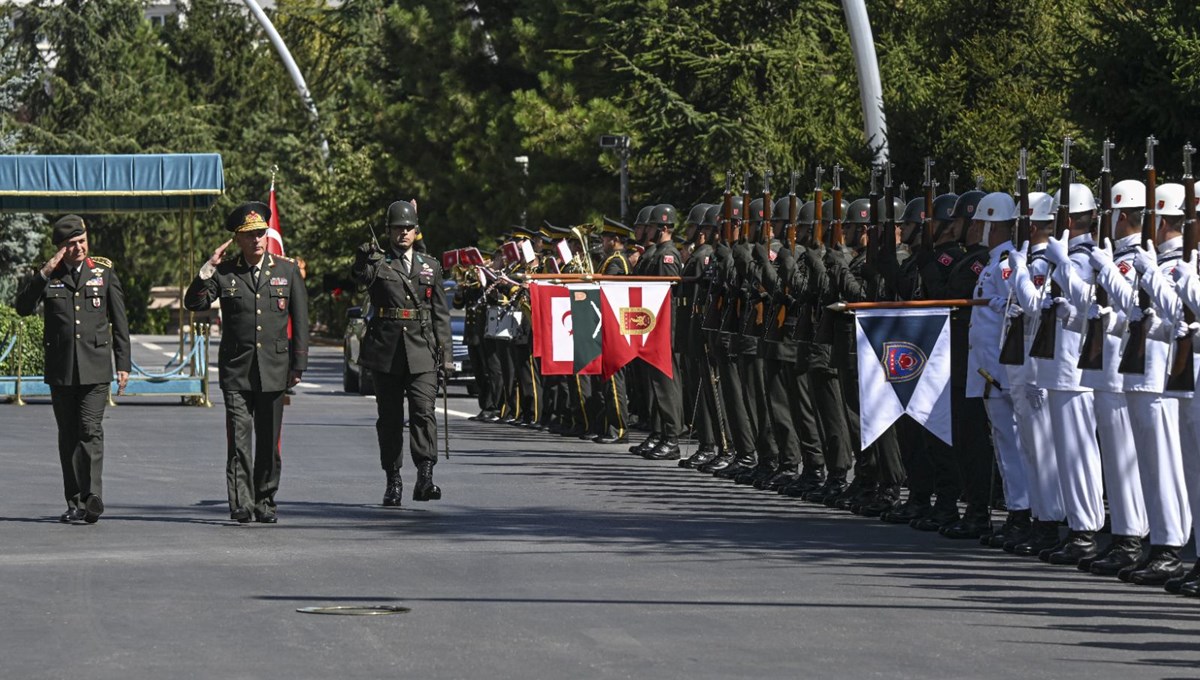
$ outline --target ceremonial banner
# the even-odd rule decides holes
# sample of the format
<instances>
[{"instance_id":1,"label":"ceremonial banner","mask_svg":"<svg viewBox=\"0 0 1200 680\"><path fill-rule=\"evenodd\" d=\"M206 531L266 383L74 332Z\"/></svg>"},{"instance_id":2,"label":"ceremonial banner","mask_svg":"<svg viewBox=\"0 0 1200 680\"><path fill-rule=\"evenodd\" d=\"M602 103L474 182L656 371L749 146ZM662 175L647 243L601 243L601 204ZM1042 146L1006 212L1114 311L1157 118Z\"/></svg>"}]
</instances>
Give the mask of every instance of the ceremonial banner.
<instances>
[{"instance_id":1,"label":"ceremonial banner","mask_svg":"<svg viewBox=\"0 0 1200 680\"><path fill-rule=\"evenodd\" d=\"M573 371L579 375L587 375L602 374L602 320L600 287L595 284L576 284L565 286L570 293L570 332L573 342Z\"/></svg>"},{"instance_id":2,"label":"ceremonial banner","mask_svg":"<svg viewBox=\"0 0 1200 680\"><path fill-rule=\"evenodd\" d=\"M571 305L568 291L566 286L542 284L531 281L529 289L532 316L533 348L533 356L541 358L542 375L568 375L574 372L573 360L574 356L571 335Z\"/></svg>"},{"instance_id":3,"label":"ceremonial banner","mask_svg":"<svg viewBox=\"0 0 1200 680\"><path fill-rule=\"evenodd\" d=\"M951 365L950 348L949 307L912 309L860 309L855 312L859 378L861 433L861 447L866 448L902 415L907 414L948 444L952 443L952 424L950 382Z\"/></svg>"},{"instance_id":4,"label":"ceremonial banner","mask_svg":"<svg viewBox=\"0 0 1200 680\"><path fill-rule=\"evenodd\" d=\"M268 223L266 251L274 255L285 255L284 245L283 245L281 224L279 219L274 182L273 180L269 194L269 202L270 216Z\"/></svg>"},{"instance_id":5,"label":"ceremonial banner","mask_svg":"<svg viewBox=\"0 0 1200 680\"><path fill-rule=\"evenodd\" d=\"M625 282L603 281L600 287L602 301L603 375L606 380L635 357L639 357L668 376L673 377L672 360L671 307L672 296L669 282Z\"/></svg>"}]
</instances>

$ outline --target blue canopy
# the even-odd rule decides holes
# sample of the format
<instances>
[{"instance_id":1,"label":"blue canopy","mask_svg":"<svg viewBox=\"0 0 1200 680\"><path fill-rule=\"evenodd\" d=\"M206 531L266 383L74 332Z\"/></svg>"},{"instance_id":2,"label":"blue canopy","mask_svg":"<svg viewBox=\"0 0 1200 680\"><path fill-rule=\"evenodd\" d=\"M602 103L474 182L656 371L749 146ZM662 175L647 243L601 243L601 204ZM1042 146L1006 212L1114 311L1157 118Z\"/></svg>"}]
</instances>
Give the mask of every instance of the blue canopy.
<instances>
[{"instance_id":1,"label":"blue canopy","mask_svg":"<svg viewBox=\"0 0 1200 680\"><path fill-rule=\"evenodd\" d=\"M138 155L0 155L0 212L42 213L51 214L74 213L86 214L148 212L172 212L209 209L225 190L222 160L220 154L147 154Z\"/></svg>"}]
</instances>

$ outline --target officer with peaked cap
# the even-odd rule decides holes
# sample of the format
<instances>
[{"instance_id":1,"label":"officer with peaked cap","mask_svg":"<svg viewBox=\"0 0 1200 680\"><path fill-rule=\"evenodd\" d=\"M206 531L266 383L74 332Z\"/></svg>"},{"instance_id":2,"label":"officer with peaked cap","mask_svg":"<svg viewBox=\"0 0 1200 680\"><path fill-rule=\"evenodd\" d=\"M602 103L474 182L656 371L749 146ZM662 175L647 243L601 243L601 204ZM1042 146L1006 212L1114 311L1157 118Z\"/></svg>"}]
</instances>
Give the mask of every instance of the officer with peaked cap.
<instances>
[{"instance_id":1,"label":"officer with peaked cap","mask_svg":"<svg viewBox=\"0 0 1200 680\"><path fill-rule=\"evenodd\" d=\"M626 369L622 368L601 385L599 392L601 396L602 411L597 418L598 434L592 438L594 442L602 444L620 444L628 442L628 402L626 382ZM622 225L606 222L601 228L601 244L604 258L598 270L599 274L607 276L627 276L631 274L632 268L625 253L625 244L633 238L633 231Z\"/></svg>"},{"instance_id":2,"label":"officer with peaked cap","mask_svg":"<svg viewBox=\"0 0 1200 680\"><path fill-rule=\"evenodd\" d=\"M277 522L275 495L279 487L281 464L280 442L285 390L297 384L307 366L309 328L306 290L298 267L293 260L266 252L266 237L271 211L265 204L250 201L235 208L227 217L224 227L235 235L216 249L187 289L183 303L189 311L203 311L219 300L223 331L218 357L227 424L227 490L231 520L247 523L252 517L263 524ZM224 259L225 251L235 240L240 253L235 257Z\"/></svg>"},{"instance_id":3,"label":"officer with peaked cap","mask_svg":"<svg viewBox=\"0 0 1200 680\"><path fill-rule=\"evenodd\" d=\"M61 523L95 523L104 510L101 479L104 444L103 417L113 377L114 359L120 391L125 388L131 368L130 343L122 286L109 260L90 255L85 220L75 215L67 215L54 224L51 241L59 250L18 291L15 307L20 316L33 315L39 303L43 304L45 320L45 361L44 380L49 386L59 435L58 442L67 510L60 518Z\"/></svg>"},{"instance_id":4,"label":"officer with peaked cap","mask_svg":"<svg viewBox=\"0 0 1200 680\"><path fill-rule=\"evenodd\" d=\"M387 214L388 237L384 248L373 242L359 246L351 274L366 288L376 314L368 323L361 350L361 364L373 373L376 388L377 416L376 429L380 452L380 462L386 476L384 506L400 506L402 491L401 474L405 417L404 403L407 398L410 454L419 474L412 493L415 502L441 499L441 489L433 483L432 470L437 461L435 403L439 371L452 372L451 336L448 307L442 283L442 271L439 261L413 251L413 246L419 227L416 207L409 201L395 201L389 206Z\"/></svg>"}]
</instances>

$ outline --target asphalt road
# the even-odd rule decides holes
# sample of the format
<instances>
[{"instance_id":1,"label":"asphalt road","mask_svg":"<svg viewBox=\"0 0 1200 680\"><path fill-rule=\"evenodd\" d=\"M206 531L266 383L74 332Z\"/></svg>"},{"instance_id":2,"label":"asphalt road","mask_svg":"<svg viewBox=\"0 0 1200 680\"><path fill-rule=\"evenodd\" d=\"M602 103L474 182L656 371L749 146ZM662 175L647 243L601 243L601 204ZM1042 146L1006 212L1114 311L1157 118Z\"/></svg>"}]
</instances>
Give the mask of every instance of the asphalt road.
<instances>
[{"instance_id":1,"label":"asphalt road","mask_svg":"<svg viewBox=\"0 0 1200 680\"><path fill-rule=\"evenodd\" d=\"M0 406L0 604L0 678L876 678L1192 678L1200 676L1200 602L1042 564L778 497L600 446L451 416L451 458L436 467L445 500L422 504L409 501L414 473L406 462L406 504L399 510L379 507L383 484L375 447L372 399L341 394L339 349L316 348L311 369L285 417L284 463L278 525L232 525L224 498L223 408L185 407L170 399L123 400L106 418L105 516L93 527L58 525L61 490L50 405ZM374 618L298 614L301 607L362 604L408 606L409 613ZM452 398L451 411L474 412L470 399Z\"/></svg>"}]
</instances>

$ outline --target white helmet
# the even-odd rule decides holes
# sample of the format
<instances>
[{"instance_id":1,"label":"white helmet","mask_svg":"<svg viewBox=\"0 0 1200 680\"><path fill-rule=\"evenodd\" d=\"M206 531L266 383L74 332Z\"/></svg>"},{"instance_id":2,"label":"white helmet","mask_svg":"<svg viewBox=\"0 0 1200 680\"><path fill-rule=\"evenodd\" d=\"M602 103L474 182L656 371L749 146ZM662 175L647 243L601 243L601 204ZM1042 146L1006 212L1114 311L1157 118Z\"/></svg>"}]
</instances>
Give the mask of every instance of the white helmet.
<instances>
[{"instance_id":1,"label":"white helmet","mask_svg":"<svg viewBox=\"0 0 1200 680\"><path fill-rule=\"evenodd\" d=\"M1095 199L1090 188L1083 184L1079 183L1072 183L1070 186L1070 201L1069 212L1072 214L1094 211L1097 206ZM1057 211L1061 200L1060 191L1056 191L1054 195L1054 209Z\"/></svg>"},{"instance_id":2,"label":"white helmet","mask_svg":"<svg viewBox=\"0 0 1200 680\"><path fill-rule=\"evenodd\" d=\"M1013 198L1010 194L1002 192L992 192L983 197L978 204L974 213L973 219L991 222L998 222L1011 220L1017 218L1017 205Z\"/></svg>"},{"instance_id":3,"label":"white helmet","mask_svg":"<svg viewBox=\"0 0 1200 680\"><path fill-rule=\"evenodd\" d=\"M1055 217L1053 208L1054 204L1054 199L1050 194L1043 192L1031 192L1028 197L1030 210L1030 217L1031 221L1039 222L1052 221Z\"/></svg>"},{"instance_id":4,"label":"white helmet","mask_svg":"<svg viewBox=\"0 0 1200 680\"><path fill-rule=\"evenodd\" d=\"M1173 183L1167 183L1157 187L1155 195L1156 201L1156 212L1158 216L1183 216L1183 207L1185 187L1181 184Z\"/></svg>"},{"instance_id":5,"label":"white helmet","mask_svg":"<svg viewBox=\"0 0 1200 680\"><path fill-rule=\"evenodd\" d=\"M1111 191L1113 209L1128 209L1145 208L1145 199L1146 187L1142 181L1131 179L1116 182Z\"/></svg>"}]
</instances>

